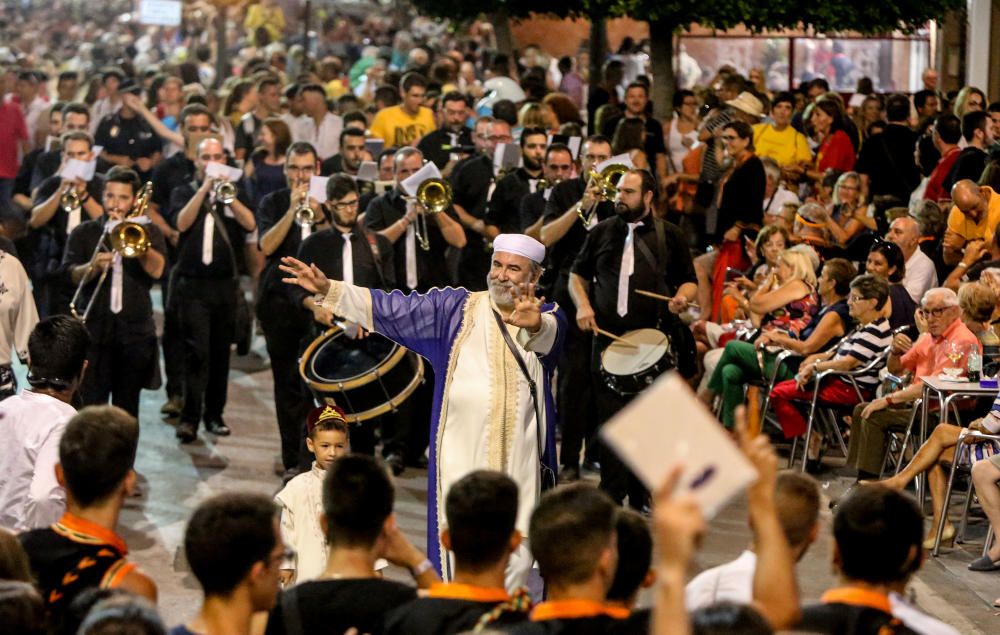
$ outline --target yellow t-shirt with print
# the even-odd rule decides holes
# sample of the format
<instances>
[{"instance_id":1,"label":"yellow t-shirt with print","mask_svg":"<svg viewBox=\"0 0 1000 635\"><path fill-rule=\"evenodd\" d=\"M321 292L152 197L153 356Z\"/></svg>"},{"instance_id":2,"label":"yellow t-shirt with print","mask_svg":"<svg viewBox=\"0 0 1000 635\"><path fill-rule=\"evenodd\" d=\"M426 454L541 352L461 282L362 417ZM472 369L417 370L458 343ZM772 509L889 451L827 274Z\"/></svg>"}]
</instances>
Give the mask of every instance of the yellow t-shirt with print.
<instances>
[{"instance_id":1,"label":"yellow t-shirt with print","mask_svg":"<svg viewBox=\"0 0 1000 635\"><path fill-rule=\"evenodd\" d=\"M400 106L393 106L382 110L377 113L370 127L371 136L383 139L388 147L398 147L415 145L422 136L436 129L436 125L432 111L425 107L421 107L416 116L412 116L403 111Z\"/></svg>"},{"instance_id":2,"label":"yellow t-shirt with print","mask_svg":"<svg viewBox=\"0 0 1000 635\"><path fill-rule=\"evenodd\" d=\"M781 167L803 163L812 163L813 157L804 135L790 125L781 131L777 131L770 123L761 123L754 126L754 141L755 153L761 157L772 157Z\"/></svg>"},{"instance_id":3,"label":"yellow t-shirt with print","mask_svg":"<svg viewBox=\"0 0 1000 635\"><path fill-rule=\"evenodd\" d=\"M947 221L947 229L960 235L967 241L976 240L984 240L987 244L991 242L997 226L1000 222L1000 196L990 188L985 187L991 194L987 212L979 223L973 223L956 205L951 209Z\"/></svg>"}]
</instances>

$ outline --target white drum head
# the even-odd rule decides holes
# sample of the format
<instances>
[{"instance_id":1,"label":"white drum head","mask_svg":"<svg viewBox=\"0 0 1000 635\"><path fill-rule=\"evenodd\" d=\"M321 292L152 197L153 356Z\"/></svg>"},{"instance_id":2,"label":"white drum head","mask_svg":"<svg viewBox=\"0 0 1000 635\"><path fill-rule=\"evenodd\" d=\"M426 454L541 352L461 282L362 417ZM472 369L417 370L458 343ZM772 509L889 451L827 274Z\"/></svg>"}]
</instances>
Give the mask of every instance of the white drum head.
<instances>
[{"instance_id":1,"label":"white drum head","mask_svg":"<svg viewBox=\"0 0 1000 635\"><path fill-rule=\"evenodd\" d=\"M633 345L615 341L603 352L601 360L603 369L611 375L629 376L637 374L649 368L662 359L669 349L669 340L665 334L655 329L638 329L625 334L621 337Z\"/></svg>"}]
</instances>

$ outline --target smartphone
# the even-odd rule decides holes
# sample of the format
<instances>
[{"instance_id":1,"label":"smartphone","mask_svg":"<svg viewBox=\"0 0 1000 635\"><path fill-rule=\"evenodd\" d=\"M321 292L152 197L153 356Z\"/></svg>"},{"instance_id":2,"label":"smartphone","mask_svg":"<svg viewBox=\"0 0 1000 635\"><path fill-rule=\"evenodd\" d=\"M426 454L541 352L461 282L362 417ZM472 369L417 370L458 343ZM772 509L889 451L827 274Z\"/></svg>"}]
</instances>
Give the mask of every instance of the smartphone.
<instances>
[{"instance_id":1,"label":"smartphone","mask_svg":"<svg viewBox=\"0 0 1000 635\"><path fill-rule=\"evenodd\" d=\"M724 278L725 282L730 282L734 281L739 278L744 277L744 272L737 269L731 267L727 267Z\"/></svg>"}]
</instances>

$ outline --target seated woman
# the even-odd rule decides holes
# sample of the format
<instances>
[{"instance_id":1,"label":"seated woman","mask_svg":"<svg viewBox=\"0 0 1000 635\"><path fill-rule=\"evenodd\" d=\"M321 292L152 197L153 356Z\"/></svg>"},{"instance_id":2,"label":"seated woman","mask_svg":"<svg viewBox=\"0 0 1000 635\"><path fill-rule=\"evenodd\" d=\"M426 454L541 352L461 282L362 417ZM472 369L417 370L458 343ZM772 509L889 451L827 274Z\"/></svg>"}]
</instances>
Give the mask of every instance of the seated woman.
<instances>
[{"instance_id":1,"label":"seated woman","mask_svg":"<svg viewBox=\"0 0 1000 635\"><path fill-rule=\"evenodd\" d=\"M972 480L982 508L987 516L995 534L1000 535L1000 470L1000 454L995 454L987 460L979 460L974 462L972 468ZM986 572L1000 570L1000 540L994 540L987 553L968 565L969 570ZM1000 427L1000 419L992 411L983 421L989 420L989 427ZM994 601L994 607L1000 607L1000 599ZM981 427L988 427L980 422Z\"/></svg>"},{"instance_id":2,"label":"seated woman","mask_svg":"<svg viewBox=\"0 0 1000 635\"><path fill-rule=\"evenodd\" d=\"M940 520L947 481L947 476L940 463L954 460L955 450L962 427L948 423L941 423L935 427L930 437L918 450L908 464L896 475L877 482L882 485L902 491L916 476L926 473L932 500L932 520L929 533L924 542L924 549L933 549L935 533ZM968 429L991 434L1000 434L1000 395L997 396L988 415L972 422ZM996 448L987 448L982 444L975 444L969 451L973 465L973 478L981 499L983 494L976 476L978 464L991 453L996 455ZM942 536L942 543L953 543L956 528L947 521ZM1000 541L995 541L989 553L991 563L1000 560ZM877 481L861 481L866 484Z\"/></svg>"},{"instance_id":3,"label":"seated woman","mask_svg":"<svg viewBox=\"0 0 1000 635\"><path fill-rule=\"evenodd\" d=\"M879 368L874 368L853 378L862 392L861 400L848 379L838 377L825 378L820 386L807 387L817 373L828 370L849 371L864 367L886 350L891 343L892 333L884 312L889 286L885 279L867 273L854 279L850 285L851 292L847 299L851 317L858 323L857 327L841 341L836 350L811 355L802 362L795 378L777 384L771 394L771 403L787 439L805 434L806 422L796 402L808 402L818 389L818 402L830 405L854 406L862 400L871 398L879 382ZM823 438L817 431L812 437L809 450L813 454L807 458L814 462Z\"/></svg>"},{"instance_id":4,"label":"seated woman","mask_svg":"<svg viewBox=\"0 0 1000 635\"><path fill-rule=\"evenodd\" d=\"M992 317L997 306L998 298L994 291L984 283L976 282L964 283L958 290L959 306L961 310L961 320L982 343L983 336L991 324Z\"/></svg>"},{"instance_id":5,"label":"seated woman","mask_svg":"<svg viewBox=\"0 0 1000 635\"><path fill-rule=\"evenodd\" d=\"M903 326L909 327L908 334L914 337L917 333L915 319L917 306L905 288L901 283L905 275L905 261L901 249L894 243L883 241L878 241L872 247L868 255L865 272L881 277L889 282L889 300L886 306L890 326L894 330Z\"/></svg>"},{"instance_id":6,"label":"seated woman","mask_svg":"<svg viewBox=\"0 0 1000 635\"><path fill-rule=\"evenodd\" d=\"M832 248L830 255L841 255L853 261L859 261L865 258L874 239L875 221L868 217L867 208L861 199L861 179L857 172L850 171L839 175L833 190L832 201L823 220L829 236L829 241Z\"/></svg>"},{"instance_id":7,"label":"seated woman","mask_svg":"<svg viewBox=\"0 0 1000 635\"><path fill-rule=\"evenodd\" d=\"M739 275L738 271L731 269L726 272L727 283L722 297L721 320L727 323L734 319L747 316L746 308L749 298L777 267L782 252L790 245L789 233L779 226L771 225L763 228L754 240L752 251L748 249L753 263L746 275ZM708 322L705 327L717 332L716 336L723 331L723 327ZM710 344L716 347L716 342L709 339ZM708 327L707 324L711 324L716 328Z\"/></svg>"},{"instance_id":8,"label":"seated woman","mask_svg":"<svg viewBox=\"0 0 1000 635\"><path fill-rule=\"evenodd\" d=\"M827 212L821 204L810 202L799 207L794 218L793 233L793 241L799 244L807 244L820 251L825 251L830 244L830 233L826 225Z\"/></svg>"},{"instance_id":9,"label":"seated woman","mask_svg":"<svg viewBox=\"0 0 1000 635\"><path fill-rule=\"evenodd\" d=\"M809 257L800 251L785 250L782 254L776 272L767 278L748 302L748 307L753 323L765 333L780 329L797 336L811 323L818 310L818 297L815 290L816 277ZM753 345L746 342L732 341L727 343L706 387L700 391L700 397L707 403L711 403L716 395L722 395L722 422L729 428L733 422L733 411L743 400L743 385L753 379L759 379L761 375Z\"/></svg>"}]
</instances>

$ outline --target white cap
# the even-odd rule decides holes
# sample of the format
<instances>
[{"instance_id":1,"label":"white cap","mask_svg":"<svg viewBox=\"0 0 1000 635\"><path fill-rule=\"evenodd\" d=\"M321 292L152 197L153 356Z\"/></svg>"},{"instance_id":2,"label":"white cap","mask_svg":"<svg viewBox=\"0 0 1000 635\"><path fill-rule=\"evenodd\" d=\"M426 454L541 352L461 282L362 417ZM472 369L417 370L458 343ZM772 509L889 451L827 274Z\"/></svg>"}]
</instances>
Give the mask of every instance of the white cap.
<instances>
[{"instance_id":1,"label":"white cap","mask_svg":"<svg viewBox=\"0 0 1000 635\"><path fill-rule=\"evenodd\" d=\"M538 264L542 264L545 256L545 248L543 244L533 238L523 234L500 234L494 239L493 244L494 252L501 252L519 255L527 258Z\"/></svg>"}]
</instances>

